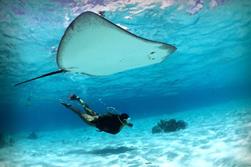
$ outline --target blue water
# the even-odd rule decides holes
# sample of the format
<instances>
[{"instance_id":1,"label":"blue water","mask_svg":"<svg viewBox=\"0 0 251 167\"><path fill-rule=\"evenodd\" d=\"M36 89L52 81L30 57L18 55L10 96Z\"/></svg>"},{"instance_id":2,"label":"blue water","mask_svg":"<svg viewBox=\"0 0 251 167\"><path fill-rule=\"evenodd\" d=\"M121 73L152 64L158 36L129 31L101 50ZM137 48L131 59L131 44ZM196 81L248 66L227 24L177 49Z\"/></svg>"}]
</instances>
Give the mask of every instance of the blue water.
<instances>
[{"instance_id":1,"label":"blue water","mask_svg":"<svg viewBox=\"0 0 251 167\"><path fill-rule=\"evenodd\" d=\"M149 124L143 121L148 129L144 129L139 123L132 130L128 129L123 132L119 144L123 139L123 135L129 135L129 137L139 137L139 142L143 142L144 138L140 138L140 130L146 130L145 134L151 134L151 126L164 114L177 116L189 122L192 127L196 125L200 126L198 122L189 121L185 119L197 120L196 114L190 114L202 108L200 113L202 122L206 121L211 107L230 103L229 107L215 107L220 109L219 116L228 118L229 125L235 127L235 120L243 120L250 131L250 124L251 72L251 2L247 0L219 0L163 1L143 1L139 0L131 1L118 1L46 0L42 1L6 0L0 0L0 7L0 95L1 131L14 136L17 145L6 149L23 150L33 149L40 154L43 149L37 146L29 149L23 141L24 136L15 136L20 133L34 131L43 133L48 137L41 141L45 146L50 139L54 140L53 134L48 133L53 130L60 134L54 136L60 140L68 135L56 131L63 130L73 131L76 138L87 138L91 134L98 138L91 144L101 144L97 141L104 138L94 131L81 132L74 132L79 128L87 127L82 121L59 104L59 100L67 101L69 94L75 93L82 97L96 111L101 113L106 112L106 107L114 107L119 112L127 112L135 122L142 119L150 119ZM48 77L14 88L15 83L55 70L57 66L55 58L59 42L65 30L72 20L81 13L89 10L96 12L105 11L104 17L109 20L125 28L136 35L149 39L171 44L177 47L177 51L169 57L162 63L103 77L92 77L70 73ZM215 166L248 166L249 159L226 165L227 160L219 156L220 161L207 160ZM104 166L137 166L137 161L128 163L116 161L118 157L107 163L103 163ZM170 166L190 166L197 163L206 166L211 166L200 161L200 157L195 154L196 161L189 161L183 164L172 164L170 159ZM41 166L67 166L63 163L43 163L37 162ZM105 139L112 143L118 142L113 140L113 136L102 134ZM30 158L24 157L27 166L35 166ZM154 166L164 166L167 162L160 159ZM250 139L250 135L245 128L241 134ZM245 156L251 156L250 145L242 145L249 148ZM69 152L73 146L67 146L65 153ZM0 157L0 163L5 164L4 159ZM152 162L148 166L154 165L154 160L147 160ZM226 117L227 110L232 117ZM229 127L227 123L220 127ZM148 145L144 146L152 153ZM97 153L93 150L87 153ZM89 167L94 162L88 162ZM84 166L79 163L74 166ZM15 151L11 150L10 157ZM245 117L238 117L244 113ZM95 159L95 155L88 157ZM65 157L69 158L73 161L74 157ZM209 145L211 139L207 138ZM48 144L47 147L54 147Z\"/></svg>"}]
</instances>

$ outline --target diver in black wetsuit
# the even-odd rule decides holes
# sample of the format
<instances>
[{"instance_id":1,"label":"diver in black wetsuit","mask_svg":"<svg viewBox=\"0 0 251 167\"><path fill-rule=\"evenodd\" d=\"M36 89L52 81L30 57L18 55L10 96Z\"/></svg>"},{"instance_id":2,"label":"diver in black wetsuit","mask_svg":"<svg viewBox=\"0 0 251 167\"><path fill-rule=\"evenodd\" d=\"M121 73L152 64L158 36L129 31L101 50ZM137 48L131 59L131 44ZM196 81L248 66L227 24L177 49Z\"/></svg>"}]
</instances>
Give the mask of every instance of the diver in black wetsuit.
<instances>
[{"instance_id":1,"label":"diver in black wetsuit","mask_svg":"<svg viewBox=\"0 0 251 167\"><path fill-rule=\"evenodd\" d=\"M110 113L110 112L106 114L100 115L95 112L79 97L73 94L73 95L70 96L70 100L75 100L79 102L82 106L84 108L85 112L82 112L75 108L71 105L63 102L60 103L75 113L85 122L89 125L97 128L101 131L103 131L112 134L116 134L120 132L123 127L127 125L127 126L131 127L134 125L128 122L129 117L128 114L124 113L120 114Z\"/></svg>"}]
</instances>

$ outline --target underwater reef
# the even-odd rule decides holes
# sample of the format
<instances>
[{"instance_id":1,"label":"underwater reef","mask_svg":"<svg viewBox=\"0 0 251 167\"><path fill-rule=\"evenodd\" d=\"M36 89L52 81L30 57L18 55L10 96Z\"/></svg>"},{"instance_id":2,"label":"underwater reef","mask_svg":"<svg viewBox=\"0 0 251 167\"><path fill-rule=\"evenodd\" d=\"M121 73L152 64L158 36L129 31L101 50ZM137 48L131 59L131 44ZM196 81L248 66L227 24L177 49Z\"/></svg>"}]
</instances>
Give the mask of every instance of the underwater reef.
<instances>
[{"instance_id":1,"label":"underwater reef","mask_svg":"<svg viewBox=\"0 0 251 167\"><path fill-rule=\"evenodd\" d=\"M31 140L35 140L38 139L38 134L37 136L36 132L33 131L26 137Z\"/></svg>"},{"instance_id":2,"label":"underwater reef","mask_svg":"<svg viewBox=\"0 0 251 167\"><path fill-rule=\"evenodd\" d=\"M181 120L176 121L175 119L172 119L168 120L161 120L152 128L152 132L153 134L158 133L162 133L162 132L166 133L173 132L183 129L185 129L187 127L187 123L185 121Z\"/></svg>"},{"instance_id":3,"label":"underwater reef","mask_svg":"<svg viewBox=\"0 0 251 167\"><path fill-rule=\"evenodd\" d=\"M0 135L0 148L4 147L6 144L5 138L3 134L1 132Z\"/></svg>"},{"instance_id":4,"label":"underwater reef","mask_svg":"<svg viewBox=\"0 0 251 167\"><path fill-rule=\"evenodd\" d=\"M15 141L14 140L12 137L8 136L8 137L3 133L0 132L0 149L8 146L13 146Z\"/></svg>"}]
</instances>

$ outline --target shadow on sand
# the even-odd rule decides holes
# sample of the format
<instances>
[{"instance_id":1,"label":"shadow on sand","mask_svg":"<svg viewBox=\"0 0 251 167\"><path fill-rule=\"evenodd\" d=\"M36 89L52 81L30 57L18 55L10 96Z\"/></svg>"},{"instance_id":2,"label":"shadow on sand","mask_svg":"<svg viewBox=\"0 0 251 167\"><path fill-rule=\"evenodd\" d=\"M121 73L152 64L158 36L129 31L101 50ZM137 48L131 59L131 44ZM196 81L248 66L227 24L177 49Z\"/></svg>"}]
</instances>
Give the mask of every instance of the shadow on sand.
<instances>
[{"instance_id":1,"label":"shadow on sand","mask_svg":"<svg viewBox=\"0 0 251 167\"><path fill-rule=\"evenodd\" d=\"M88 151L82 149L74 150L67 152L66 155L73 154L90 154L99 155L106 156L114 154L119 154L127 152L134 150L136 149L132 147L128 147L122 146L120 147L108 147L100 149L96 149Z\"/></svg>"}]
</instances>

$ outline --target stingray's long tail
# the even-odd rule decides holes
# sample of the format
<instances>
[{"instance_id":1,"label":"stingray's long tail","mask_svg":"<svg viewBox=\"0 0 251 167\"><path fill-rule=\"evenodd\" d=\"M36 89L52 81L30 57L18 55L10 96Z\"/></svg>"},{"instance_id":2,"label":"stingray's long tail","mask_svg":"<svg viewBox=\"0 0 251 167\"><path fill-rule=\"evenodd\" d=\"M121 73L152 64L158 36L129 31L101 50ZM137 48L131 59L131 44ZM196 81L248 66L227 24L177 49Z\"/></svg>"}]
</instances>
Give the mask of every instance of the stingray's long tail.
<instances>
[{"instance_id":1,"label":"stingray's long tail","mask_svg":"<svg viewBox=\"0 0 251 167\"><path fill-rule=\"evenodd\" d=\"M62 73L66 71L62 69L59 69L59 70L48 73L34 78L27 80L24 81L16 84L13 86L17 86L31 81L41 78L49 76L56 74Z\"/></svg>"}]
</instances>

